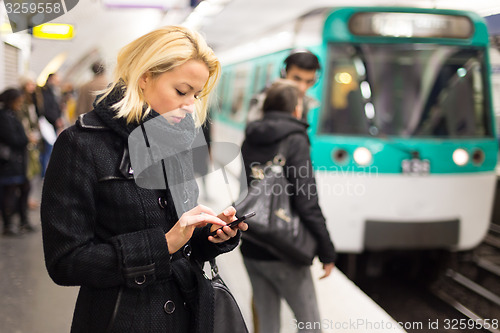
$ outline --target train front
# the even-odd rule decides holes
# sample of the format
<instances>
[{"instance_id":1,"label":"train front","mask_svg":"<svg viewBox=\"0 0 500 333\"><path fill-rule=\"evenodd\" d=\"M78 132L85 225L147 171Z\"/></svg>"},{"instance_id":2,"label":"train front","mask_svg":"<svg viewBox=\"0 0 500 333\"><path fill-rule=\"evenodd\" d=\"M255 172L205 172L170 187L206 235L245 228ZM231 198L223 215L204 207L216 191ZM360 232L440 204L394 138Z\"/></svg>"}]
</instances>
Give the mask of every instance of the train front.
<instances>
[{"instance_id":1,"label":"train front","mask_svg":"<svg viewBox=\"0 0 500 333\"><path fill-rule=\"evenodd\" d=\"M400 9L383 12L367 9L359 10L350 8L333 12L325 22L323 47L326 67L322 76L321 108L312 115L312 155L316 172L320 201L338 252L359 253L365 250L408 249L436 249L463 250L473 248L484 238L490 222L496 179L495 169L498 147L492 110L488 58L488 36L483 20L474 14L462 12Z\"/></svg>"}]
</instances>

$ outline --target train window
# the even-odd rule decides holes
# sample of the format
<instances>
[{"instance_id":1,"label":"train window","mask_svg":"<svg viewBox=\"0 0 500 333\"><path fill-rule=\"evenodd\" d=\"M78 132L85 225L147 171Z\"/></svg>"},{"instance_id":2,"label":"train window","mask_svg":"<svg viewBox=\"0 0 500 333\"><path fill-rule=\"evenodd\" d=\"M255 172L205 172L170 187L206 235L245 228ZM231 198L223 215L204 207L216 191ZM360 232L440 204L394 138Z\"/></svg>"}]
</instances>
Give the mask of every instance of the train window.
<instances>
[{"instance_id":1,"label":"train window","mask_svg":"<svg viewBox=\"0 0 500 333\"><path fill-rule=\"evenodd\" d=\"M233 120L237 121L241 121L245 112L247 106L245 102L245 96L247 87L248 71L245 69L238 69L236 73L233 83L232 97L231 106L231 111L230 115Z\"/></svg>"},{"instance_id":2,"label":"train window","mask_svg":"<svg viewBox=\"0 0 500 333\"><path fill-rule=\"evenodd\" d=\"M276 78L274 67L275 66L271 63L268 63L266 69L265 83L264 87L272 83L271 82Z\"/></svg>"},{"instance_id":3,"label":"train window","mask_svg":"<svg viewBox=\"0 0 500 333\"><path fill-rule=\"evenodd\" d=\"M224 103L222 103L226 100L225 98L228 94L227 89L228 73L222 73L222 74L219 81L218 82L216 87L215 92L212 96L211 101L211 108L210 106L211 111L217 112L221 112L224 108Z\"/></svg>"},{"instance_id":4,"label":"train window","mask_svg":"<svg viewBox=\"0 0 500 333\"><path fill-rule=\"evenodd\" d=\"M488 92L486 88L486 64L483 50L469 47L445 46L422 44L382 44L344 45L332 44L329 48L329 70L327 84L328 101L323 107L319 131L325 133L356 135L378 135L430 137L434 136L451 137L479 137L492 135L491 124L488 109Z\"/></svg>"},{"instance_id":5,"label":"train window","mask_svg":"<svg viewBox=\"0 0 500 333\"><path fill-rule=\"evenodd\" d=\"M260 91L263 87L261 87L261 86L263 67L262 65L257 65L256 67L255 74L254 78L252 91L252 95Z\"/></svg>"}]
</instances>

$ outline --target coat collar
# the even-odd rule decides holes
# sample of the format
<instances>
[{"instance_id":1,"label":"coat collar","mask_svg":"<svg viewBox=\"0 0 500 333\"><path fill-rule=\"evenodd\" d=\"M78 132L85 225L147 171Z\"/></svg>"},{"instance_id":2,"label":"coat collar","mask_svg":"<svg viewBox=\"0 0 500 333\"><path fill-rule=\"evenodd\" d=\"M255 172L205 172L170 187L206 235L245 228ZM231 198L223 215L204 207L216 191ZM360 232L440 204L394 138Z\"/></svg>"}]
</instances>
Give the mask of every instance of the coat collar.
<instances>
[{"instance_id":1,"label":"coat collar","mask_svg":"<svg viewBox=\"0 0 500 333\"><path fill-rule=\"evenodd\" d=\"M96 111L92 111L87 113L80 115L76 123L78 127L79 127L85 130L96 131L112 131L100 118L95 112ZM134 179L133 174L133 170L131 164L129 153L128 145L125 143L120 164L118 168L120 173L127 179Z\"/></svg>"},{"instance_id":2,"label":"coat collar","mask_svg":"<svg viewBox=\"0 0 500 333\"><path fill-rule=\"evenodd\" d=\"M109 130L109 129L96 114L94 110L90 112L86 113L79 116L76 123L78 127L88 130Z\"/></svg>"}]
</instances>

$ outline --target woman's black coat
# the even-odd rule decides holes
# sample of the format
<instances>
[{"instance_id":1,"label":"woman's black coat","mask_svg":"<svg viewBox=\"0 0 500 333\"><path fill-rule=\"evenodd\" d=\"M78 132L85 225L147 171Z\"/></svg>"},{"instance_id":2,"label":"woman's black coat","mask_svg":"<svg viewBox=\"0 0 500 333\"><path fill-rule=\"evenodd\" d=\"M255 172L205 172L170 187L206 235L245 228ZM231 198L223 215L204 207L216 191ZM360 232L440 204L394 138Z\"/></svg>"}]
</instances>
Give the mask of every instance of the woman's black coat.
<instances>
[{"instance_id":1,"label":"woman's black coat","mask_svg":"<svg viewBox=\"0 0 500 333\"><path fill-rule=\"evenodd\" d=\"M286 159L285 170L288 179L294 189L294 195L291 196L292 204L304 224L315 237L318 243L317 254L321 262L326 263L334 262L336 258L335 250L325 223L325 219L318 203L317 189L310 154L310 145L307 133L307 124L284 112L274 111L265 114L263 119L248 124L245 135L245 140L242 145L242 155L244 162L247 179L247 183L251 186L252 176L251 167L252 163L263 164L272 160L277 153L280 143L286 139L286 149L284 153ZM259 260L277 260L277 258L263 248L244 239L241 248L243 256Z\"/></svg>"},{"instance_id":2,"label":"woman's black coat","mask_svg":"<svg viewBox=\"0 0 500 333\"><path fill-rule=\"evenodd\" d=\"M4 162L0 162L0 177L2 178L19 176L24 177L26 176L27 161L27 152L26 148L28 143L28 139L24 130L24 128L21 122L16 116L14 111L9 109L0 110L0 142L6 145L10 148L10 156L8 161Z\"/></svg>"},{"instance_id":3,"label":"woman's black coat","mask_svg":"<svg viewBox=\"0 0 500 333\"><path fill-rule=\"evenodd\" d=\"M213 325L213 293L209 281L204 278L197 266L192 264L193 260L202 262L233 249L239 241L239 236L221 244L213 244L207 240L209 227L197 229L190 242L190 247L185 247L172 256L168 251L165 234L178 220L170 193L164 190L150 190L138 187L134 181L128 153L127 137L132 129L121 120L114 119L109 107L114 101L98 104L94 111L81 116L75 125L61 133L54 146L44 183L41 211L46 266L51 277L57 284L81 286L75 310L71 332L97 333L102 332L210 332Z\"/></svg>"}]
</instances>

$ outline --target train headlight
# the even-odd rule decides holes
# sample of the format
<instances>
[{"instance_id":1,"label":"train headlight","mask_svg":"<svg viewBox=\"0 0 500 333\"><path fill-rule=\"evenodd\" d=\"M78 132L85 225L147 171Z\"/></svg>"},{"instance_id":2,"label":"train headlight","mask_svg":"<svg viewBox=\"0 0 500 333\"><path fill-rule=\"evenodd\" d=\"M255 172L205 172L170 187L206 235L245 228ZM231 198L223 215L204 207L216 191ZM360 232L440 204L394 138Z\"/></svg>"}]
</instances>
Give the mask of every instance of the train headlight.
<instances>
[{"instance_id":1,"label":"train headlight","mask_svg":"<svg viewBox=\"0 0 500 333\"><path fill-rule=\"evenodd\" d=\"M461 148L457 148L453 153L452 157L454 162L459 166L464 166L469 160L469 155L467 151Z\"/></svg>"},{"instance_id":2,"label":"train headlight","mask_svg":"<svg viewBox=\"0 0 500 333\"><path fill-rule=\"evenodd\" d=\"M353 154L353 158L357 164L362 165L360 166L368 165L372 160L372 154L367 148L363 147L360 147L355 150Z\"/></svg>"}]
</instances>

